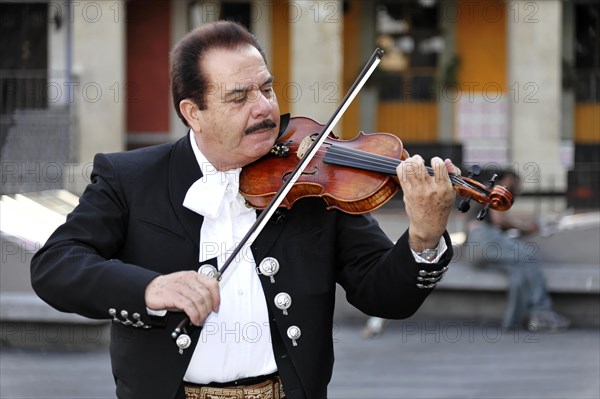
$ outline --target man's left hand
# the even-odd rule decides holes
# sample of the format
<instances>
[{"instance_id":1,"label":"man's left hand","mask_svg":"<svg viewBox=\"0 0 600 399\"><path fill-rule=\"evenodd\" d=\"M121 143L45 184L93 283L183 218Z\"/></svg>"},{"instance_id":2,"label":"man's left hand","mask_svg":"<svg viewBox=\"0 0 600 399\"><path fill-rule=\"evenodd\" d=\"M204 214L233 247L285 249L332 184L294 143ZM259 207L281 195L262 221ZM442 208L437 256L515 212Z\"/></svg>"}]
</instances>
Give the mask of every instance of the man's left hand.
<instances>
[{"instance_id":1,"label":"man's left hand","mask_svg":"<svg viewBox=\"0 0 600 399\"><path fill-rule=\"evenodd\" d=\"M431 163L434 175L430 176L421 156L415 155L404 160L397 168L398 178L403 191L405 207L409 220L409 244L414 251L419 252L429 248L436 248L446 228L448 222L450 211L455 199L455 192L451 183L448 172L460 175L460 171L448 158L444 161L438 157L432 158Z\"/></svg>"}]
</instances>

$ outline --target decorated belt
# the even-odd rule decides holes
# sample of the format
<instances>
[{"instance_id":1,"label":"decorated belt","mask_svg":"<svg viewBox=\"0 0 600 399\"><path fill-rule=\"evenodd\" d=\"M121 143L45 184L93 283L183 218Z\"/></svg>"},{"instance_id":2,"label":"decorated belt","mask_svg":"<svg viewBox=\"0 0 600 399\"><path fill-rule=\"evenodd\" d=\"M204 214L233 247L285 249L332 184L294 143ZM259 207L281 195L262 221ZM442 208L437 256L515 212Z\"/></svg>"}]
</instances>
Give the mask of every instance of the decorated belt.
<instances>
[{"instance_id":1,"label":"decorated belt","mask_svg":"<svg viewBox=\"0 0 600 399\"><path fill-rule=\"evenodd\" d=\"M241 385L223 386L220 383L219 386L207 385L200 385L184 382L185 399L284 399L285 395L279 375L276 375L261 382L250 385Z\"/></svg>"}]
</instances>

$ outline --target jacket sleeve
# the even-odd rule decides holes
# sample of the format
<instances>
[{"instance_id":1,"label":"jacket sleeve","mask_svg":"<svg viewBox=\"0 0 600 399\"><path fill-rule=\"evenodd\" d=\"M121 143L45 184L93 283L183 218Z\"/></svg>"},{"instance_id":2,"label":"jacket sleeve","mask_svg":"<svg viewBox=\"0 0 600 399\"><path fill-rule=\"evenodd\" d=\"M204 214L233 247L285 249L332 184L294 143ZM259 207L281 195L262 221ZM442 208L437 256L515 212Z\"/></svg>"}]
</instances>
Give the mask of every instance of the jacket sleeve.
<instances>
[{"instance_id":1,"label":"jacket sleeve","mask_svg":"<svg viewBox=\"0 0 600 399\"><path fill-rule=\"evenodd\" d=\"M120 181L122 171L111 162L111 157L106 155L97 155L94 160L91 182L80 199L80 203L67 218L66 222L55 231L46 243L33 257L31 263L31 282L36 293L46 302L60 311L76 313L93 319L114 318L115 311L120 316L123 310L128 312L130 318L135 312L141 316L144 323L152 323L153 318L147 315L144 296L147 284L159 274L134 264L129 264L115 259L127 233L128 205Z\"/></svg>"},{"instance_id":2,"label":"jacket sleeve","mask_svg":"<svg viewBox=\"0 0 600 399\"><path fill-rule=\"evenodd\" d=\"M448 248L436 264L417 263L411 251L408 242L408 230L393 244L371 216L360 216L342 215L338 230L339 244L343 249L338 251L338 280L346 292L347 300L360 310L369 315L393 319L407 318L415 313L436 284L424 283L418 279L424 276L442 277L453 255L450 239L447 232L443 233Z\"/></svg>"}]
</instances>

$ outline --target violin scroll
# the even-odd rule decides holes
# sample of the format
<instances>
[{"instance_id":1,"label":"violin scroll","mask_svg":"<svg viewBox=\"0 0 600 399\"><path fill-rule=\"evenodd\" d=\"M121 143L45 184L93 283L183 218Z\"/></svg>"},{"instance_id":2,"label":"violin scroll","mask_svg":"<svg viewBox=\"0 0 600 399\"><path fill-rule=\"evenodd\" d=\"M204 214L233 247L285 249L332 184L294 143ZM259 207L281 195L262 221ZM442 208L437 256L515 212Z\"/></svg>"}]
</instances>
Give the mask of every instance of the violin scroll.
<instances>
[{"instance_id":1,"label":"violin scroll","mask_svg":"<svg viewBox=\"0 0 600 399\"><path fill-rule=\"evenodd\" d=\"M455 184L454 188L460 196L465 197L460 202L458 208L462 213L467 212L470 208L470 201L472 200L484 206L477 216L477 220L482 220L487 214L489 209L500 211L506 211L511 208L514 201L513 195L509 190L502 186L495 186L496 174L493 175L487 186L471 178L475 173L479 175L479 166L469 168L469 177L461 177L462 184Z\"/></svg>"}]
</instances>

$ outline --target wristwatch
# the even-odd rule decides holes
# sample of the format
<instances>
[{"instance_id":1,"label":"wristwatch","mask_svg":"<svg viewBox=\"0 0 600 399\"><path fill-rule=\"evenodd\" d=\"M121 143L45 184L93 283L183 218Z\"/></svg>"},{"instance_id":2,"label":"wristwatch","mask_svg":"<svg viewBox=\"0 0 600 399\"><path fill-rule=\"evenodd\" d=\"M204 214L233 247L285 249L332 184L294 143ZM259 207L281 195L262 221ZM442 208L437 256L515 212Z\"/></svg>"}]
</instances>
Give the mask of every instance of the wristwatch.
<instances>
[{"instance_id":1,"label":"wristwatch","mask_svg":"<svg viewBox=\"0 0 600 399\"><path fill-rule=\"evenodd\" d=\"M431 262L436 258L438 254L438 249L436 248L432 248L434 249L426 249L420 253L416 253L417 255L418 256L425 260L429 262Z\"/></svg>"}]
</instances>

